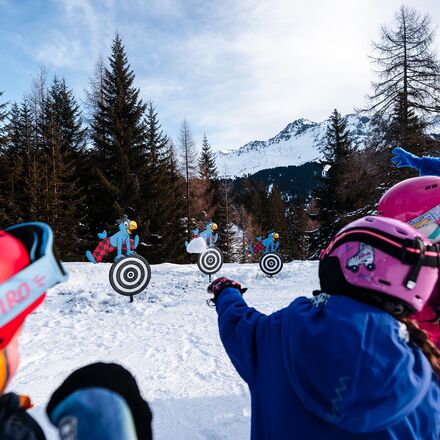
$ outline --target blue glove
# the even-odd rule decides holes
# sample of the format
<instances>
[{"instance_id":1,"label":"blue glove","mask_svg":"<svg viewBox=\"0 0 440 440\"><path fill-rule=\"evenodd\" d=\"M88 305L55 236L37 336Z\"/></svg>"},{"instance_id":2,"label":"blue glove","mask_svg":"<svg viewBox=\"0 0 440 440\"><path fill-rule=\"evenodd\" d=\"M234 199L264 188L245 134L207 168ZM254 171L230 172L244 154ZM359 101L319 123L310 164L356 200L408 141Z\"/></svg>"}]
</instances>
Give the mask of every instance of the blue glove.
<instances>
[{"instance_id":1,"label":"blue glove","mask_svg":"<svg viewBox=\"0 0 440 440\"><path fill-rule=\"evenodd\" d=\"M419 172L421 167L422 158L419 157L413 154L408 152L401 147L397 147L392 150L392 152L395 156L390 160L395 164L397 168L407 167L417 169Z\"/></svg>"}]
</instances>

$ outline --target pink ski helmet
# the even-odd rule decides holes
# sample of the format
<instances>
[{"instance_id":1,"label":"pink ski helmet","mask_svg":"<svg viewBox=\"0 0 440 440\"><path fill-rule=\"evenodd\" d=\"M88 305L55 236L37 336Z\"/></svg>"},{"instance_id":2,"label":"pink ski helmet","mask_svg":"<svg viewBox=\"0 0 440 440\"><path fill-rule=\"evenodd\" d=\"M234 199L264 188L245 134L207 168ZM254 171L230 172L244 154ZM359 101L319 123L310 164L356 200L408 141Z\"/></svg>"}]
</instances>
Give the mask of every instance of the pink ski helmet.
<instances>
[{"instance_id":1,"label":"pink ski helmet","mask_svg":"<svg viewBox=\"0 0 440 440\"><path fill-rule=\"evenodd\" d=\"M416 229L405 223L391 218L367 216L351 223L337 233L328 246L321 254L319 268L319 275L322 291L331 294L354 295L358 292L377 292L397 299L409 306L411 311L420 311L428 300L437 282L440 263L439 246L430 244Z\"/></svg>"},{"instance_id":2,"label":"pink ski helmet","mask_svg":"<svg viewBox=\"0 0 440 440\"><path fill-rule=\"evenodd\" d=\"M402 221L411 225L417 229L431 241L435 243L440 241L440 177L436 176L423 176L408 179L398 183L388 190L381 198L378 205L378 215L394 218Z\"/></svg>"}]
</instances>

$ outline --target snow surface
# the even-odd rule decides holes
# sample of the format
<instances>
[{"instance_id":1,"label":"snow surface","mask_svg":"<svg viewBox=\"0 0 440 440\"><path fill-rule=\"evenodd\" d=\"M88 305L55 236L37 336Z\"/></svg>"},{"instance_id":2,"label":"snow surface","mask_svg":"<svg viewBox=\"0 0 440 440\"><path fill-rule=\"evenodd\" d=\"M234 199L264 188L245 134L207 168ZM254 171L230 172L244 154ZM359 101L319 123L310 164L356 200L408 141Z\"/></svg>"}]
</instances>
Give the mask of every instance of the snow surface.
<instances>
[{"instance_id":1,"label":"snow surface","mask_svg":"<svg viewBox=\"0 0 440 440\"><path fill-rule=\"evenodd\" d=\"M152 280L145 293L136 296L132 305L126 298L112 291L108 281L109 264L67 263L66 267L70 274L69 282L50 290L45 302L27 321L20 338L22 362L9 390L30 395L35 405L31 412L45 428L49 440L58 438L45 417L45 407L50 395L69 373L77 368L96 361L119 362L135 375L143 395L152 406L154 439L248 439L250 435L250 399L247 387L235 371L220 342L215 310L206 305L208 277L199 272L196 265L161 264L152 266ZM318 285L317 262L300 261L287 264L277 277L268 278L260 272L257 264L225 264L218 275L234 278L250 289L245 294L248 303L264 313L269 313L286 306L297 296L310 294Z\"/></svg>"}]
</instances>

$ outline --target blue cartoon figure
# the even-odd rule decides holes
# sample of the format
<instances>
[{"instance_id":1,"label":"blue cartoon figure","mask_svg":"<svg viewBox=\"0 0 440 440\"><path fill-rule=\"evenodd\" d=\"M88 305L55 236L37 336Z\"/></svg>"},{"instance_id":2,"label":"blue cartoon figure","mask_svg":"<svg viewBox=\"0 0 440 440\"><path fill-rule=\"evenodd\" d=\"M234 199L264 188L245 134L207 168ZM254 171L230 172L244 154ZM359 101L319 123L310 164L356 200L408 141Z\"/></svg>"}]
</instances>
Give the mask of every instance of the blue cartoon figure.
<instances>
[{"instance_id":1,"label":"blue cartoon figure","mask_svg":"<svg viewBox=\"0 0 440 440\"><path fill-rule=\"evenodd\" d=\"M198 227L192 231L192 237L191 242L185 241L185 246L188 253L193 253L200 254L204 252L207 248L213 248L219 237L217 232L215 232L218 228L217 224L211 221L209 221L202 232L200 232Z\"/></svg>"},{"instance_id":2,"label":"blue cartoon figure","mask_svg":"<svg viewBox=\"0 0 440 440\"><path fill-rule=\"evenodd\" d=\"M270 277L276 276L282 269L284 263L282 256L278 252L280 245L279 238L279 234L272 230L264 240L261 235L257 237L254 243L250 245L249 250L250 254L256 254L260 252L264 255L260 256L259 264L261 271Z\"/></svg>"},{"instance_id":3,"label":"blue cartoon figure","mask_svg":"<svg viewBox=\"0 0 440 440\"><path fill-rule=\"evenodd\" d=\"M139 237L137 234L132 240L131 235L133 230L137 229L137 224L135 221L129 220L127 215L123 215L122 218L117 220L116 223L118 225L119 231L110 237L107 236L107 232L105 229L102 233L98 233L98 236L101 240L93 253L89 251L86 252L86 256L90 262L97 264L102 261L105 256L116 250L115 262L123 257L123 252L125 252L127 256L132 255L134 251L139 245Z\"/></svg>"},{"instance_id":4,"label":"blue cartoon figure","mask_svg":"<svg viewBox=\"0 0 440 440\"><path fill-rule=\"evenodd\" d=\"M267 238L263 240L261 236L256 237L256 241L249 248L250 254L255 254L263 250L263 254L272 253L276 253L279 248L280 244L279 239L279 234L273 231L268 234Z\"/></svg>"},{"instance_id":5,"label":"blue cartoon figure","mask_svg":"<svg viewBox=\"0 0 440 440\"><path fill-rule=\"evenodd\" d=\"M218 228L217 224L211 221L206 224L205 230L200 233L200 237L204 238L208 247L214 247L215 244L218 240L218 233L215 232Z\"/></svg>"},{"instance_id":6,"label":"blue cartoon figure","mask_svg":"<svg viewBox=\"0 0 440 440\"><path fill-rule=\"evenodd\" d=\"M201 233L198 227L192 231L193 236L189 243L187 240L185 243L186 251L191 254L199 254L197 264L201 272L210 276L214 274L220 270L223 264L224 258L222 252L215 245L218 241L219 237L216 231L218 228L217 224L210 220L205 226L205 228Z\"/></svg>"}]
</instances>

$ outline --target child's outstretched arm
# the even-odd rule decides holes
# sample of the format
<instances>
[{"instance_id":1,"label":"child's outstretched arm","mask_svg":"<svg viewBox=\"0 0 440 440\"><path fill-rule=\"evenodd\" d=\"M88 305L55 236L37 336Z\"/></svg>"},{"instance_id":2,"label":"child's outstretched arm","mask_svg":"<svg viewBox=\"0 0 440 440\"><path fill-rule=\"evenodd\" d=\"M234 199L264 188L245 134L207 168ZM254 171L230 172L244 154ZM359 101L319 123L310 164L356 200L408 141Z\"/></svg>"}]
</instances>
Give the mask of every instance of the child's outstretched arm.
<instances>
[{"instance_id":1,"label":"child's outstretched arm","mask_svg":"<svg viewBox=\"0 0 440 440\"><path fill-rule=\"evenodd\" d=\"M397 168L401 168L406 167L413 168L418 170L421 176L427 175L431 175L440 176L440 158L427 156L419 157L413 154L408 152L401 147L398 147L392 150L394 156L391 160L395 164Z\"/></svg>"},{"instance_id":2,"label":"child's outstretched arm","mask_svg":"<svg viewBox=\"0 0 440 440\"><path fill-rule=\"evenodd\" d=\"M246 290L241 287L239 283L223 278L216 280L208 287L208 291L214 294L213 300L215 303L218 316L218 321L220 337L227 353L240 376L250 385L253 381L257 357L256 351L258 335L261 331L264 322L269 320L269 317L259 312L253 308L248 307L242 295Z\"/></svg>"},{"instance_id":3,"label":"child's outstretched arm","mask_svg":"<svg viewBox=\"0 0 440 440\"><path fill-rule=\"evenodd\" d=\"M423 176L429 175L432 176L440 176L440 159L439 157L435 157L423 156L421 159L421 165L419 171L420 175Z\"/></svg>"}]
</instances>

